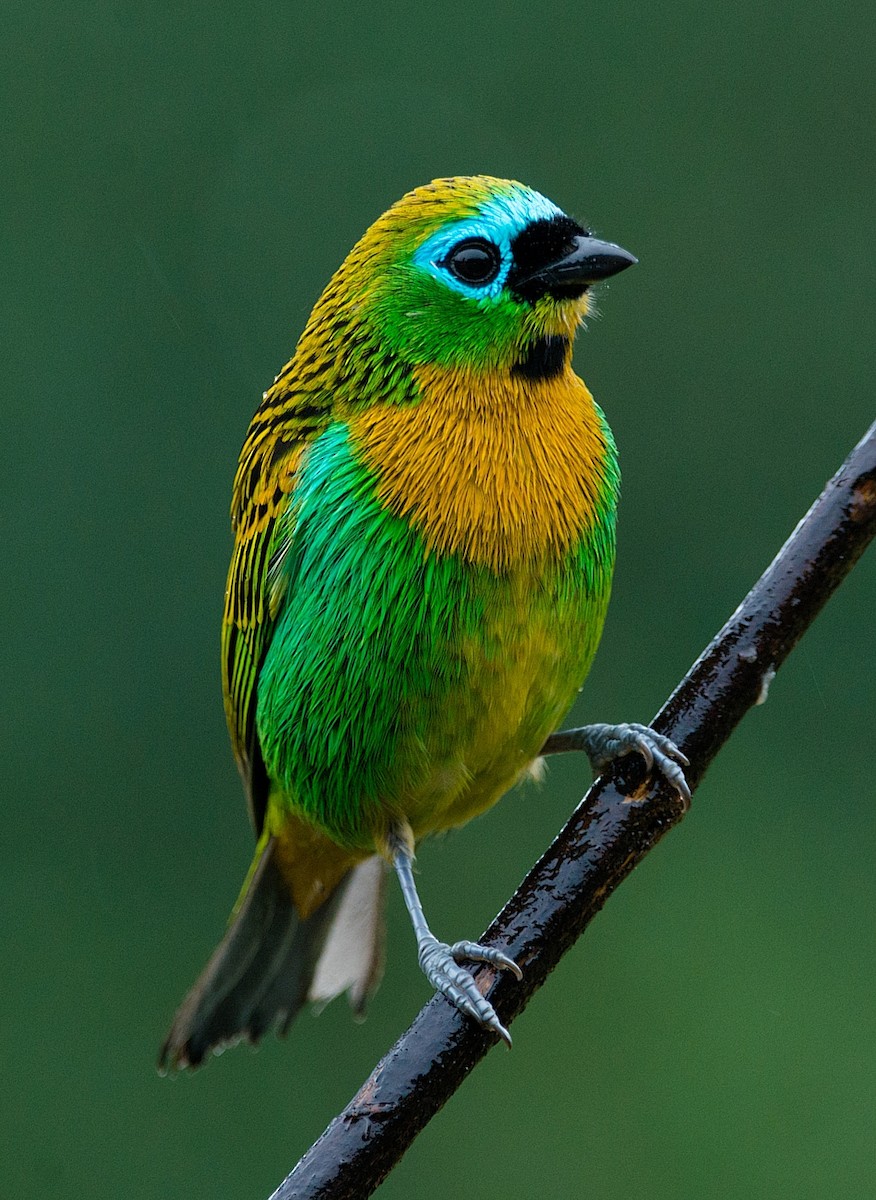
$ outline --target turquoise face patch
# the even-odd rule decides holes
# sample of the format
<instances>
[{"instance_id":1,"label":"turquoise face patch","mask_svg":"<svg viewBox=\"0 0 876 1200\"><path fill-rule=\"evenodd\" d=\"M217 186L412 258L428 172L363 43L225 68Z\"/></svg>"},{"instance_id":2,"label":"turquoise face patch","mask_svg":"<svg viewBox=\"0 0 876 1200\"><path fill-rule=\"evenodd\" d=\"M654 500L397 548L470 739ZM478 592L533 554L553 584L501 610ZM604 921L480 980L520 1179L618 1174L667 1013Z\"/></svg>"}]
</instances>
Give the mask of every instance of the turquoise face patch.
<instances>
[{"instance_id":1,"label":"turquoise face patch","mask_svg":"<svg viewBox=\"0 0 876 1200\"><path fill-rule=\"evenodd\" d=\"M424 242L413 255L413 263L446 286L473 299L496 298L502 293L512 262L511 246L515 237L532 222L562 215L562 210L541 194L520 186L492 198L481 207L477 216L448 224ZM470 285L456 278L443 264L452 248L460 242L470 238L483 238L497 246L501 255L501 267L495 279L483 286Z\"/></svg>"}]
</instances>

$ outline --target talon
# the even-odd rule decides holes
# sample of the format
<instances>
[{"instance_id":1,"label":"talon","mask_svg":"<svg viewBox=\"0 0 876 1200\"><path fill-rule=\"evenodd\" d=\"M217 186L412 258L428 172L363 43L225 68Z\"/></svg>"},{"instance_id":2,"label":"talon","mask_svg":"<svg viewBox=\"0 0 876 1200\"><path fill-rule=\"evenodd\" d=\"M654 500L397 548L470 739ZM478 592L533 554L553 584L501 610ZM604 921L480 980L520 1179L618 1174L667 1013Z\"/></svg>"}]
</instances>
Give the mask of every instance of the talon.
<instances>
[{"instance_id":1,"label":"talon","mask_svg":"<svg viewBox=\"0 0 876 1200\"><path fill-rule=\"evenodd\" d=\"M466 941L458 941L450 947L450 954L458 962L462 959L484 962L502 969L511 971L519 982L523 977L522 970L515 961L498 949Z\"/></svg>"},{"instance_id":2,"label":"talon","mask_svg":"<svg viewBox=\"0 0 876 1200\"><path fill-rule=\"evenodd\" d=\"M668 762L663 769L663 774L675 788L686 803L690 802L692 795L691 791L681 767L672 762Z\"/></svg>"},{"instance_id":3,"label":"talon","mask_svg":"<svg viewBox=\"0 0 876 1200\"><path fill-rule=\"evenodd\" d=\"M522 978L522 973L516 963L497 949L466 941L458 942L450 946L431 937L421 943L419 958L421 967L432 986L465 1015L482 1026L492 1030L511 1046L510 1035L499 1019L492 1005L481 995L473 975L457 961L462 958L488 963L499 968L512 970L518 978Z\"/></svg>"},{"instance_id":4,"label":"talon","mask_svg":"<svg viewBox=\"0 0 876 1200\"><path fill-rule=\"evenodd\" d=\"M650 773L654 764L654 757L651 748L645 738L641 734L637 734L635 741L635 747L645 761L646 768Z\"/></svg>"},{"instance_id":5,"label":"talon","mask_svg":"<svg viewBox=\"0 0 876 1200\"><path fill-rule=\"evenodd\" d=\"M460 941L451 946L437 940L427 925L417 893L412 870L413 853L403 830L392 839L393 861L417 939L419 964L429 983L464 1015L497 1034L510 1047L512 1043L510 1035L499 1019L493 1007L480 992L473 975L458 963L460 959L486 962L499 969L511 970L519 981L523 973L514 961L498 949L467 941Z\"/></svg>"},{"instance_id":6,"label":"talon","mask_svg":"<svg viewBox=\"0 0 876 1200\"><path fill-rule=\"evenodd\" d=\"M646 726L632 723L619 725L595 724L553 734L544 745L543 752L554 753L575 749L585 751L596 774L602 773L617 759L630 752L639 753L644 760L648 773L658 770L677 792L687 807L692 796L682 768L690 765L688 759L672 740Z\"/></svg>"},{"instance_id":7,"label":"talon","mask_svg":"<svg viewBox=\"0 0 876 1200\"><path fill-rule=\"evenodd\" d=\"M512 1048L513 1044L511 1036L508 1030L497 1019L494 1021L489 1023L490 1026L506 1044L509 1049Z\"/></svg>"},{"instance_id":8,"label":"talon","mask_svg":"<svg viewBox=\"0 0 876 1200\"><path fill-rule=\"evenodd\" d=\"M496 960L496 964L502 969L508 970L512 972L518 982L522 981L523 977L523 970L516 962L507 956L503 955L499 955Z\"/></svg>"}]
</instances>

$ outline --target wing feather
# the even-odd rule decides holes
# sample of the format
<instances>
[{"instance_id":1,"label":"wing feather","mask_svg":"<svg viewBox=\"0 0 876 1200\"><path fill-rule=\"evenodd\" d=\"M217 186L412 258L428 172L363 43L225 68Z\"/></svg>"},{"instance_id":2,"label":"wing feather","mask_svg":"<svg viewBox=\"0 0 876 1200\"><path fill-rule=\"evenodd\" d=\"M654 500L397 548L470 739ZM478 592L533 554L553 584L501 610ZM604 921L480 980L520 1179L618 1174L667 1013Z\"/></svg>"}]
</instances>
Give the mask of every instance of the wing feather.
<instances>
[{"instance_id":1,"label":"wing feather","mask_svg":"<svg viewBox=\"0 0 876 1200\"><path fill-rule=\"evenodd\" d=\"M282 603L284 590L281 573L271 567L276 551L278 520L288 506L300 457L307 444L320 434L330 421L331 399L299 384L295 356L280 373L254 416L242 448L234 484L231 513L234 544L226 590L221 642L223 687L227 723L256 831L260 833L267 801L268 782L258 745L255 723L258 677Z\"/></svg>"}]
</instances>

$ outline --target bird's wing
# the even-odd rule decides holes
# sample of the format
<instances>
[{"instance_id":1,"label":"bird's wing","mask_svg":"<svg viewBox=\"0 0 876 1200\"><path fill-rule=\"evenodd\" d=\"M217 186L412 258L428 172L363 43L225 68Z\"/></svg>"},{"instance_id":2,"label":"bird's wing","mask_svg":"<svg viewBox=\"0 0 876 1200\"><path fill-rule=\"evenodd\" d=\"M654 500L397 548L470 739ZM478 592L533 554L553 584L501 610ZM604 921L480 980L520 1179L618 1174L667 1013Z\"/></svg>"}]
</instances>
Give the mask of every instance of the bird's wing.
<instances>
[{"instance_id":1,"label":"bird's wing","mask_svg":"<svg viewBox=\"0 0 876 1200\"><path fill-rule=\"evenodd\" d=\"M268 795L268 780L260 752L255 724L258 677L283 600L282 575L270 569L278 548L277 521L288 505L300 456L306 446L329 424L331 400L302 386L293 357L268 390L248 429L235 478L231 511L234 545L226 590L222 634L222 670L226 718L256 832L261 832Z\"/></svg>"}]
</instances>

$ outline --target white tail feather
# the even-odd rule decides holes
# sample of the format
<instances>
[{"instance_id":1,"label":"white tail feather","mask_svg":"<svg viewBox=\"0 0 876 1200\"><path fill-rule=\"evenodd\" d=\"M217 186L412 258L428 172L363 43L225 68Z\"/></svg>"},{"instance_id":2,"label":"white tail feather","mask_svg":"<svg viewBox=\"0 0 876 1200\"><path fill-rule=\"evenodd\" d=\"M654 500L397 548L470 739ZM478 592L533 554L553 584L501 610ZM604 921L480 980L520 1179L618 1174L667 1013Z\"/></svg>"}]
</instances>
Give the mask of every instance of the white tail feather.
<instances>
[{"instance_id":1,"label":"white tail feather","mask_svg":"<svg viewBox=\"0 0 876 1200\"><path fill-rule=\"evenodd\" d=\"M354 868L327 936L308 993L308 999L316 1003L325 1003L348 990L351 1005L357 1013L363 1012L366 1002L376 989L382 976L384 960L384 902L386 867L380 858L372 857Z\"/></svg>"}]
</instances>

